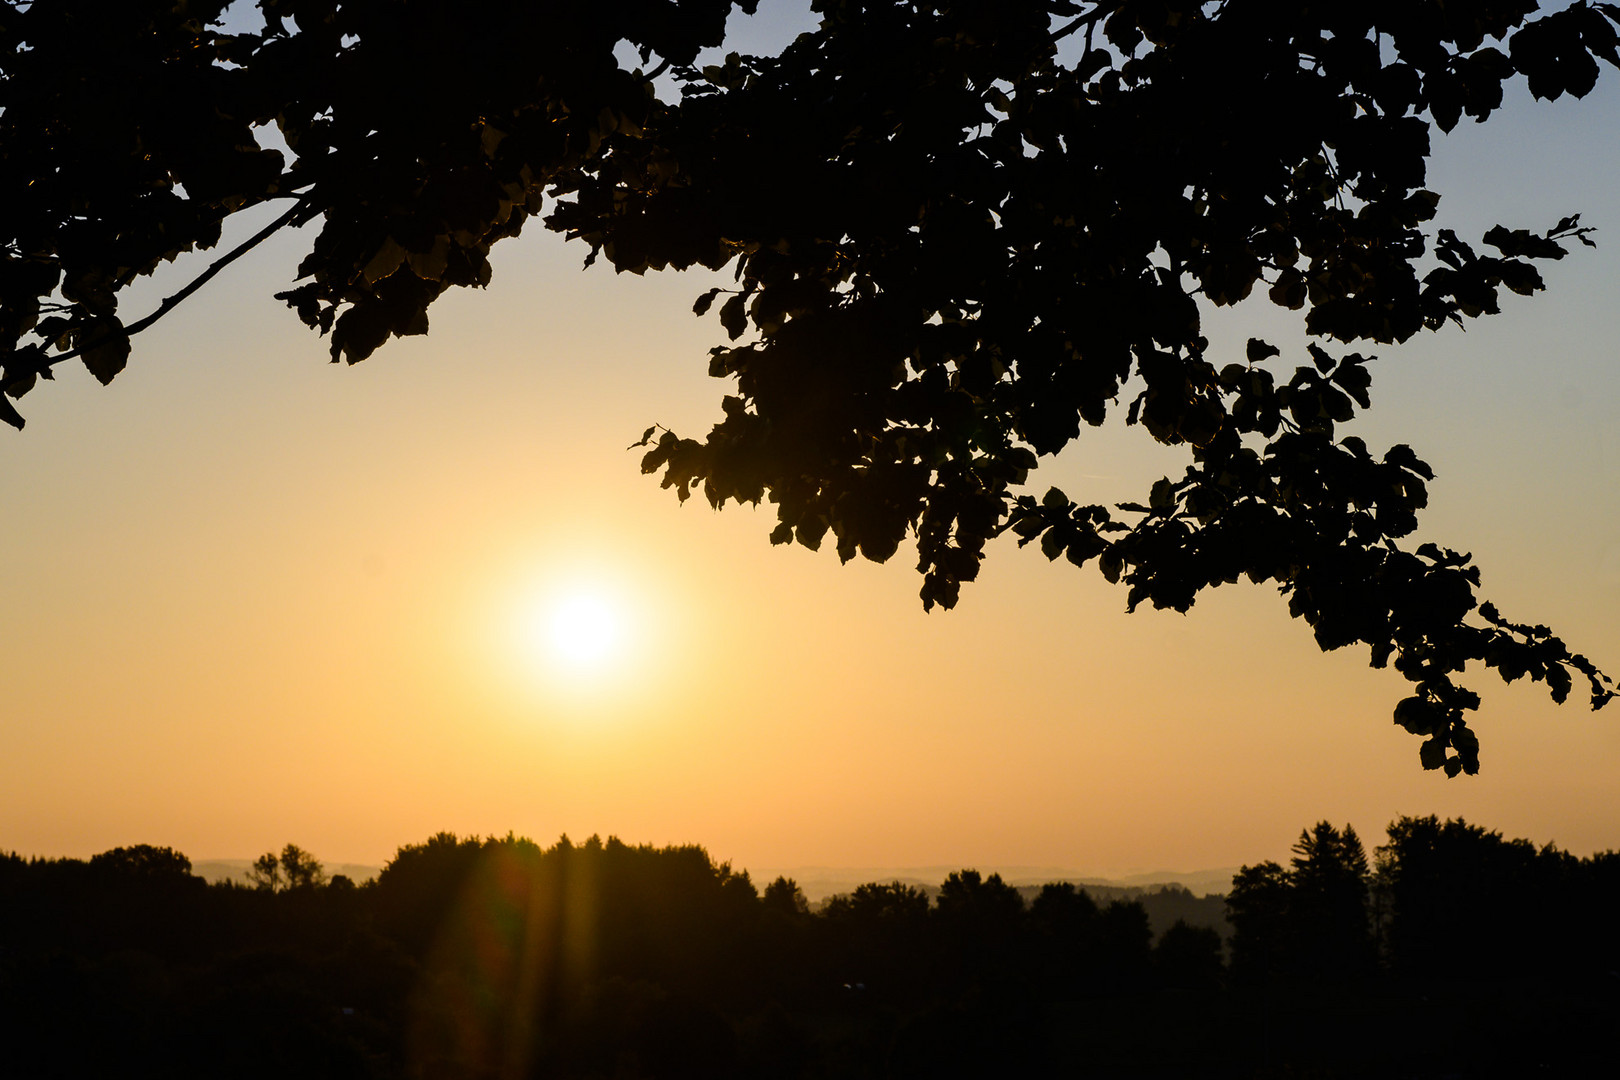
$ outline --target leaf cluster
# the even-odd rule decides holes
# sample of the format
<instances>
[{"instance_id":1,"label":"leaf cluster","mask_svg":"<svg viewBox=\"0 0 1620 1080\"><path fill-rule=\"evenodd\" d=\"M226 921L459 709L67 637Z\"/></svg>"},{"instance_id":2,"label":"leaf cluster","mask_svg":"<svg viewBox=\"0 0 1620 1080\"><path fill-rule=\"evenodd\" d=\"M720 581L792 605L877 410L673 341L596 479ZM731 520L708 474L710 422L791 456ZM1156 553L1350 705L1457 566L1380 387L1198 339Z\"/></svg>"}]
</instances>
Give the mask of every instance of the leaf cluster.
<instances>
[{"instance_id":1,"label":"leaf cluster","mask_svg":"<svg viewBox=\"0 0 1620 1080\"><path fill-rule=\"evenodd\" d=\"M774 58L737 57L691 76L677 126L611 152L609 161L672 144L691 175L663 185L644 168L634 183L600 187L558 217L634 273L670 257L675 230L696 221L735 247L738 288L720 309L731 344L714 350L710 373L736 382L720 423L701 441L664 433L642 463L684 498L776 504L775 541L818 547L830 532L840 557L887 558L914 536L926 605L951 606L978 571L988 540L1004 532L1128 586L1128 604L1187 610L1203 589L1244 578L1273 582L1327 650L1359 642L1415 684L1396 721L1424 738L1421 763L1453 774L1478 770L1477 740L1463 718L1480 700L1454 681L1470 661L1546 682L1560 702L1580 674L1596 708L1612 697L1609 681L1560 642L1476 613L1478 573L1468 557L1427 544L1405 551L1434 474L1406 445L1379 454L1337 429L1370 405L1370 357L1332 345L1389 344L1498 311L1501 290L1527 295L1544 287L1535 263L1592 241L1576 215L1543 232L1494 227L1482 239L1500 255L1483 254L1448 230L1427 233L1440 197L1424 186L1431 131L1499 108L1504 81L1523 73L1537 96L1584 95L1593 85L1568 49L1610 58L1616 10L1582 5L1538 18L1533 3L1375 3L1340 6L1115 2L1088 7L823 3L823 26ZM1123 406L1124 420L1192 457L1185 476L1154 483L1148 502L1083 506L1055 488L1040 499L1018 492L1032 469ZM1260 296L1301 315L1313 342L1291 376L1275 369L1279 348L1250 340L1245 364L1214 366L1199 310ZM1072 13L1086 40L1078 61L1061 59L1052 22Z\"/></svg>"},{"instance_id":2,"label":"leaf cluster","mask_svg":"<svg viewBox=\"0 0 1620 1080\"><path fill-rule=\"evenodd\" d=\"M1431 132L1489 118L1519 75L1536 97L1584 96L1616 53L1620 6L1582 2L1545 14L1533 0L1369 0L1351 5L1241 0L1040 0L815 0L820 24L774 56L698 57L722 42L731 0L523 3L518 0L260 0L261 32L224 33L221 1L132 0L103 20L104 5L0 5L0 191L12 209L0 238L0 384L13 399L74 356L105 382L125 365L130 338L275 228L322 221L294 288L279 295L349 363L365 359L391 337L427 332L429 305L449 287L488 284L491 247L536 217L621 271L731 269L736 286L697 299L726 332L708 371L728 383L720 421L701 439L651 429L641 467L682 498L774 505L773 540L883 561L915 542L925 608L953 606L1001 533L1127 585L1128 604L1187 610L1202 590L1242 578L1273 583L1326 649L1359 643L1414 684L1395 721L1423 737L1422 764L1454 774L1478 769L1477 740L1463 718L1479 699L1455 681L1470 661L1546 682L1559 701L1582 676L1595 708L1614 696L1607 678L1548 632L1503 620L1474 596L1480 576L1468 557L1427 543L1407 551L1433 472L1405 445L1377 453L1339 428L1371 405L1370 357L1356 351L1498 312L1502 294L1541 291L1540 263L1592 239L1574 214L1545 231L1495 226L1477 246L1432 225L1440 196L1425 186ZM1146 502L1105 507L1025 493L1031 471L1112 415L1191 456L1185 476L1155 482ZM277 200L293 205L142 321L120 321L118 291L162 262L218 244L224 218ZM1250 340L1245 363L1216 368L1200 309L1255 299L1298 312L1312 341L1289 375L1277 346ZM0 419L23 422L1 395Z\"/></svg>"}]
</instances>

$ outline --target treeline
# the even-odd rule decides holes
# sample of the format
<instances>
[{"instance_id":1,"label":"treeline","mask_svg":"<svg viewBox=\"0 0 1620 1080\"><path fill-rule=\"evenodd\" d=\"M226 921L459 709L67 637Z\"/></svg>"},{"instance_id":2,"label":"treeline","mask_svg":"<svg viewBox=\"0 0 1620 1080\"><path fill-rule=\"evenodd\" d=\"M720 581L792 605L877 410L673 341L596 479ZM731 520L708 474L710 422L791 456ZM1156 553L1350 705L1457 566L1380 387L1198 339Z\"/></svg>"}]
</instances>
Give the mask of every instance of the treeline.
<instances>
[{"instance_id":1,"label":"treeline","mask_svg":"<svg viewBox=\"0 0 1620 1080\"><path fill-rule=\"evenodd\" d=\"M1287 868L1270 861L1242 868L1228 897L1233 977L1248 981L1340 982L1384 975L1409 979L1482 982L1539 979L1569 984L1594 979L1620 980L1620 924L1614 919L1620 899L1620 851L1580 859L1550 844L1541 847L1466 823L1426 818L1400 818L1389 827L1387 842L1375 850L1373 866L1352 826L1340 830L1324 822L1302 833Z\"/></svg>"},{"instance_id":2,"label":"treeline","mask_svg":"<svg viewBox=\"0 0 1620 1080\"><path fill-rule=\"evenodd\" d=\"M1232 937L1181 921L1156 936L1139 901L1098 902L1073 884L1049 884L1028 897L993 874L951 873L934 897L903 883L868 883L813 912L789 878L758 885L697 847L633 847L612 839L540 846L526 839L440 836L401 848L375 881L357 886L292 845L255 863L255 887L206 883L170 848L120 848L85 861L0 858L0 1072L7 1076L532 1078L737 1077L938 1077L1033 1073L1231 1076L1496 1076L1597 1064L1616 1000L1620 954L1609 914L1620 897L1620 856L1579 859L1465 824L1401 818L1370 859L1353 830L1322 824L1303 833L1290 863L1244 867L1229 898Z\"/></svg>"}]
</instances>

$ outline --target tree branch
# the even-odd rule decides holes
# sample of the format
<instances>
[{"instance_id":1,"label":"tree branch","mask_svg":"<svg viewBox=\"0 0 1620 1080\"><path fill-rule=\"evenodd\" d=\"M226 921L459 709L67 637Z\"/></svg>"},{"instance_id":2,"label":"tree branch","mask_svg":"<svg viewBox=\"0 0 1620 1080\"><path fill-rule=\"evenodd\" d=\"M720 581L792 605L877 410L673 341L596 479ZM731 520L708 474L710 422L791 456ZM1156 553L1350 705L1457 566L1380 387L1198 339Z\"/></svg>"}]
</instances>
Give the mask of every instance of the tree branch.
<instances>
[{"instance_id":1,"label":"tree branch","mask_svg":"<svg viewBox=\"0 0 1620 1080\"><path fill-rule=\"evenodd\" d=\"M1103 16L1112 12L1117 8L1117 4L1098 3L1091 11L1079 16L1052 33L1051 40L1056 42L1084 27L1090 27L1100 20Z\"/></svg>"},{"instance_id":2,"label":"tree branch","mask_svg":"<svg viewBox=\"0 0 1620 1080\"><path fill-rule=\"evenodd\" d=\"M307 199L299 199L293 206L262 229L213 263L182 289L164 300L154 311L136 322L123 328L122 336L131 337L150 327L197 291L227 266L290 222L307 208ZM112 336L104 336L66 352L44 358L37 371L29 374L41 374L57 364L75 358L112 340ZM22 376L0 387L0 392L8 393L27 376Z\"/></svg>"}]
</instances>

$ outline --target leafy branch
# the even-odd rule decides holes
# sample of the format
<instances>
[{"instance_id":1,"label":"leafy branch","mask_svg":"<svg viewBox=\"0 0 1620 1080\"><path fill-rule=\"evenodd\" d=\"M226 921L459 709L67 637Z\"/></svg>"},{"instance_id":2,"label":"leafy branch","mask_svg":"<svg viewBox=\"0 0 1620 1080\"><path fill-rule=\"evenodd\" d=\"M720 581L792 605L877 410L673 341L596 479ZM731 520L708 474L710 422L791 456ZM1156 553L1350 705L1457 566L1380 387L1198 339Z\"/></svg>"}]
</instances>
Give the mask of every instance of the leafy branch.
<instances>
[{"instance_id":1,"label":"leafy branch","mask_svg":"<svg viewBox=\"0 0 1620 1080\"><path fill-rule=\"evenodd\" d=\"M149 328L175 309L232 263L309 210L311 203L302 197L289 209L212 263L178 291L164 299L151 313L132 323L121 326L113 316L103 316L92 321L94 337L58 354L37 357L32 370L13 376L0 385L0 391L9 396L17 396L29 387L35 374L50 378L50 369L62 362L110 350L127 355L130 338ZM7 419L20 429L23 425L23 420L13 412ZM69 305L47 305L54 310L71 310ZM81 338L93 332L80 327L76 332Z\"/></svg>"}]
</instances>

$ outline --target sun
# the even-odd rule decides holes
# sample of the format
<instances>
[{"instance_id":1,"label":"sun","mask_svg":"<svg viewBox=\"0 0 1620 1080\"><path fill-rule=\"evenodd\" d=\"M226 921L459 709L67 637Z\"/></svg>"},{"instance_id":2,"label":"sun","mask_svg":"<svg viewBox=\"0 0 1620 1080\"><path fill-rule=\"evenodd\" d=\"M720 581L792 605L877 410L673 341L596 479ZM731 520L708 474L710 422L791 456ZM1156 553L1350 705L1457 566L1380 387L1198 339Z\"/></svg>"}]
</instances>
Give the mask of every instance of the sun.
<instances>
[{"instance_id":1,"label":"sun","mask_svg":"<svg viewBox=\"0 0 1620 1080\"><path fill-rule=\"evenodd\" d=\"M616 655L624 637L623 615L606 596L594 593L576 593L561 598L553 604L546 617L545 638L550 655L572 668L599 668Z\"/></svg>"},{"instance_id":2,"label":"sun","mask_svg":"<svg viewBox=\"0 0 1620 1080\"><path fill-rule=\"evenodd\" d=\"M623 591L598 581L577 579L559 587L554 586L530 597L521 607L519 639L524 665L554 689L565 687L604 689L604 677L622 675L630 665L634 645L629 606Z\"/></svg>"},{"instance_id":3,"label":"sun","mask_svg":"<svg viewBox=\"0 0 1620 1080\"><path fill-rule=\"evenodd\" d=\"M497 663L487 674L498 677L490 686L506 686L523 709L538 703L560 715L587 712L596 717L643 700L650 687L664 677L661 651L653 647L652 633L665 619L660 591L637 576L633 567L556 559L528 574L528 580L492 585L489 629L495 633L486 656Z\"/></svg>"}]
</instances>

